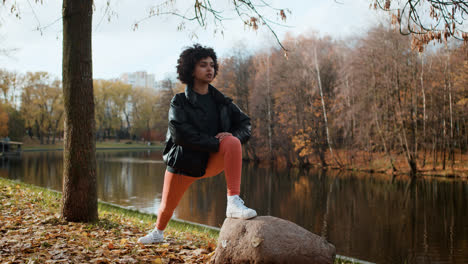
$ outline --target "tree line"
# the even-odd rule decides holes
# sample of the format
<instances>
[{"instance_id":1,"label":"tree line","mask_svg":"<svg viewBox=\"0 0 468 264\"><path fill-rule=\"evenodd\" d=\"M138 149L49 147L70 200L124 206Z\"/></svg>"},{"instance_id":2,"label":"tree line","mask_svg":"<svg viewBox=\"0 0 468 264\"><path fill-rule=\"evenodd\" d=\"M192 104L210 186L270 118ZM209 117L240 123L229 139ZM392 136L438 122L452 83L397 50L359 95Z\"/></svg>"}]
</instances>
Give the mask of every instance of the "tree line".
<instances>
[{"instance_id":1,"label":"tree line","mask_svg":"<svg viewBox=\"0 0 468 264\"><path fill-rule=\"evenodd\" d=\"M169 78L160 81L160 86L159 90L141 87L133 87L117 79L109 80L93 79L95 108L96 140L100 141L112 139L118 140L125 139L152 141L164 141L167 124L167 113L172 96L183 89L182 85ZM40 140L40 144L55 144L58 138L63 140L64 124L64 105L61 81L44 72L29 72L25 74L21 74L4 69L0 69L0 79L1 97L0 110L0 137L8 137L14 140L22 140L24 136Z\"/></svg>"},{"instance_id":2,"label":"tree line","mask_svg":"<svg viewBox=\"0 0 468 264\"><path fill-rule=\"evenodd\" d=\"M277 47L245 55L240 47L229 58L224 58L216 84L226 93L234 97L236 101L252 118L253 136L246 148L247 157L252 160L261 161L267 160L282 161L289 165L309 165L314 162L324 166L348 168L377 161L385 163L378 166L387 171L409 171L414 174L422 169L445 169L464 162L463 157L467 150L468 131L468 47L460 42L430 46L424 51L414 47L411 39L381 24L369 30L365 35L343 40L336 40L330 37L321 37L314 33L286 37L283 43L289 51L286 55Z\"/></svg>"},{"instance_id":3,"label":"tree line","mask_svg":"<svg viewBox=\"0 0 468 264\"><path fill-rule=\"evenodd\" d=\"M411 39L381 25L370 29L365 35L344 40L336 40L327 36L321 37L314 33L286 37L283 42L289 51L286 55L282 49L274 47L251 53L239 45L230 55L220 59L220 70L214 85L231 97L252 119L252 138L246 146L245 157L256 162L273 161L302 166L318 163L322 166L348 167L360 162L372 162L377 155L385 161L384 168L393 171L402 170L402 163L414 173L430 164L435 168L439 164L444 168L462 162L468 143L467 123L468 101L468 50L466 46L454 44L428 48L423 52L413 49ZM162 81L159 90L133 87L118 80L93 80L95 110L96 140L115 139L164 140L167 127L167 114L171 98L185 88L182 84L168 78ZM0 112L0 132L9 131L10 137L21 139L24 134L37 137L42 144L55 143L57 137L62 137L64 112L61 82L44 72L19 74L5 70L0 70L0 81L2 105Z\"/></svg>"}]
</instances>

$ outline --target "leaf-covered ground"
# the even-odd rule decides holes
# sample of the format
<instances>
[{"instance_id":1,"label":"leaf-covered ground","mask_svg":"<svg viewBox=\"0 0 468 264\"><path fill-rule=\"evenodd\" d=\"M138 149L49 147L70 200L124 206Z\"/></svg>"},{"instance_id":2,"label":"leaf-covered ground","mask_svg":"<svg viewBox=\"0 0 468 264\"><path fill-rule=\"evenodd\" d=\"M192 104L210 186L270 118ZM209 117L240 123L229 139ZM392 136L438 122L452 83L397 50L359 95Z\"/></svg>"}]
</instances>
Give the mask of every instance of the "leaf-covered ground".
<instances>
[{"instance_id":1,"label":"leaf-covered ground","mask_svg":"<svg viewBox=\"0 0 468 264\"><path fill-rule=\"evenodd\" d=\"M60 196L47 191L43 191L20 184L0 179L0 263L203 263L207 262L213 253L216 243L216 238L204 232L186 229L170 227L166 229L166 243L147 246L138 243L137 239L147 233L152 227L151 221L142 220L137 217L127 216L121 213L99 210L99 222L93 223L75 223L62 221L59 214Z\"/></svg>"}]
</instances>

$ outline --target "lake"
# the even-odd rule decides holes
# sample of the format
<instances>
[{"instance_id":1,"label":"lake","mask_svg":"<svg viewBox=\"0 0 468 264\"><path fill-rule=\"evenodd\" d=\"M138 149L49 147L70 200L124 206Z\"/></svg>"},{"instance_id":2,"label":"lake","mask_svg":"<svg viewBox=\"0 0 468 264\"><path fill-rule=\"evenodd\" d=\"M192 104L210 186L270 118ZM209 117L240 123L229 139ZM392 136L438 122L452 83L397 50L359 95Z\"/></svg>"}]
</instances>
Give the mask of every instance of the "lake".
<instances>
[{"instance_id":1,"label":"lake","mask_svg":"<svg viewBox=\"0 0 468 264\"><path fill-rule=\"evenodd\" d=\"M265 168L244 164L242 180L241 196L249 207L256 209L259 215L270 215L289 220L317 234L325 237L336 246L338 254L378 263L468 263L468 180L426 177L413 180L404 176L393 177L388 175L333 171ZM128 151L130 150L97 151L98 196L101 200L150 213L156 213L160 202L165 166L161 159L161 151ZM183 197L175 213L176 218L218 227L222 225L225 217L226 191L224 175L196 181ZM62 151L47 151L43 152L23 152L21 159L0 160L0 176L60 191L62 184Z\"/></svg>"}]
</instances>

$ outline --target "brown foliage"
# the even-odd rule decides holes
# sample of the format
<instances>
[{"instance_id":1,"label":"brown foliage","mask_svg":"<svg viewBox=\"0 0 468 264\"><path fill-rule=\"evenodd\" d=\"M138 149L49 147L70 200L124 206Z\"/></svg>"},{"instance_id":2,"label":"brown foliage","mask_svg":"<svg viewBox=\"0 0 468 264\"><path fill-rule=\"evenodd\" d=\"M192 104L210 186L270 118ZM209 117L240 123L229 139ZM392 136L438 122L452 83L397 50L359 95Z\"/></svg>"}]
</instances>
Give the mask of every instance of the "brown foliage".
<instances>
[{"instance_id":1,"label":"brown foliage","mask_svg":"<svg viewBox=\"0 0 468 264\"><path fill-rule=\"evenodd\" d=\"M280 49L263 50L248 56L249 67L236 63L244 54L238 54L224 60L216 84L246 109L252 119L252 137L249 143L248 158L257 161L284 161L288 164L304 165L317 162L324 166L336 166L339 159L344 159L347 167L356 167L356 152L370 163L374 156L384 155L393 170L408 171L409 166L414 171L425 168L429 159L457 163L461 156L455 155L455 148L464 153L468 146L466 113L468 100L466 95L468 60L467 48L463 46L434 49L421 54L411 49L411 39L383 26L377 26L368 31L366 35L341 42L311 34L295 37L289 36L283 41L290 51L286 60ZM318 78L313 50L317 48L317 58L332 145L338 149L338 160L331 159L326 138L324 116L318 85ZM407 163L403 167L401 157ZM244 104L247 95L249 104Z\"/></svg>"},{"instance_id":2,"label":"brown foliage","mask_svg":"<svg viewBox=\"0 0 468 264\"><path fill-rule=\"evenodd\" d=\"M167 243L146 246L136 242L139 237L145 235L145 230L141 222L136 219L109 212L101 212L99 222L89 224L66 222L60 220L58 212L59 199L44 193L30 190L18 185L0 183L0 198L1 202L0 211L0 235L0 257L2 261L18 263L26 262L31 263L65 262L70 263L205 263L210 257L215 247L215 241L202 235L198 235L187 232L181 232L168 228L167 235Z\"/></svg>"},{"instance_id":3,"label":"brown foliage","mask_svg":"<svg viewBox=\"0 0 468 264\"><path fill-rule=\"evenodd\" d=\"M0 105L0 137L4 137L8 136L8 122L9 118L5 108L1 103Z\"/></svg>"}]
</instances>

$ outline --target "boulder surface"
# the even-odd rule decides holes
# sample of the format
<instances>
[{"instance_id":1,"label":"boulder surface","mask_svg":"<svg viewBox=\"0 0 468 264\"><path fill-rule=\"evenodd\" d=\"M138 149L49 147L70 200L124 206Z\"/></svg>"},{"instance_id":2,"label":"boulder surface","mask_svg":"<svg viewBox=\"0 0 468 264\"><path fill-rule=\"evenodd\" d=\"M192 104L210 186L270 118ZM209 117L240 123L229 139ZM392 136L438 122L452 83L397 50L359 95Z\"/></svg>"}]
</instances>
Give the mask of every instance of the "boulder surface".
<instances>
[{"instance_id":1,"label":"boulder surface","mask_svg":"<svg viewBox=\"0 0 468 264\"><path fill-rule=\"evenodd\" d=\"M335 257L335 247L323 238L289 221L271 216L261 216L247 220L226 218L221 229L216 250L209 263L221 264L234 263L292 263L297 264L301 263L320 264L325 263L333 264Z\"/></svg>"}]
</instances>

